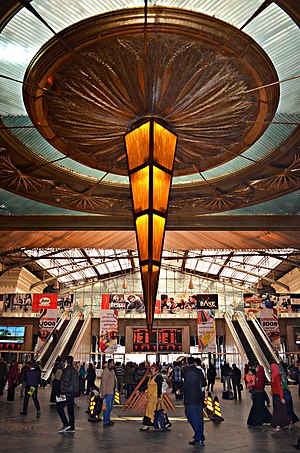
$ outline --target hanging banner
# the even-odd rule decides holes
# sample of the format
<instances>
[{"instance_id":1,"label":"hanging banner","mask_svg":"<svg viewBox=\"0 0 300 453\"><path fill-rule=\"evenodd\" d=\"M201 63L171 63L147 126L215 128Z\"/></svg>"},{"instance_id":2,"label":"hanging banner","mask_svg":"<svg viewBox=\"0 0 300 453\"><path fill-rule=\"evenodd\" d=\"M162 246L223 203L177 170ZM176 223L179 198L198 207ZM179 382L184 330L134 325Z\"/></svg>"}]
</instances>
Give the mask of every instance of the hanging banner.
<instances>
[{"instance_id":1,"label":"hanging banner","mask_svg":"<svg viewBox=\"0 0 300 453\"><path fill-rule=\"evenodd\" d=\"M36 348L36 353L39 353L40 350L44 343L45 343L52 333L56 325L57 319L57 309L51 309L49 310L45 310L45 311L42 315L39 320L39 327L38 340Z\"/></svg>"},{"instance_id":2,"label":"hanging banner","mask_svg":"<svg viewBox=\"0 0 300 453\"><path fill-rule=\"evenodd\" d=\"M208 352L215 353L216 351L216 340L215 317L215 312L212 310L198 310L198 346L199 352L203 352L208 353Z\"/></svg>"},{"instance_id":3,"label":"hanging banner","mask_svg":"<svg viewBox=\"0 0 300 453\"><path fill-rule=\"evenodd\" d=\"M3 307L4 311L11 311L11 312L23 310L25 312L26 312L31 308L32 304L32 295L30 294L25 294L12 293L8 294L4 294L0 297L3 299Z\"/></svg>"},{"instance_id":4,"label":"hanging banner","mask_svg":"<svg viewBox=\"0 0 300 453\"><path fill-rule=\"evenodd\" d=\"M124 310L128 313L145 313L145 308L143 300L143 294L134 294L128 293L130 294L102 294L102 309Z\"/></svg>"},{"instance_id":5,"label":"hanging banner","mask_svg":"<svg viewBox=\"0 0 300 453\"><path fill-rule=\"evenodd\" d=\"M264 308L260 310L260 316L262 328L269 339L271 343L274 350L279 352L281 347L280 338L280 333L277 313L276 310Z\"/></svg>"},{"instance_id":6,"label":"hanging banner","mask_svg":"<svg viewBox=\"0 0 300 453\"><path fill-rule=\"evenodd\" d=\"M73 311L74 305L74 294L65 294L63 295L58 295L57 306L61 313Z\"/></svg>"},{"instance_id":7,"label":"hanging banner","mask_svg":"<svg viewBox=\"0 0 300 453\"><path fill-rule=\"evenodd\" d=\"M117 350L118 326L118 314L117 310L103 310L102 308L101 313L100 324L99 347L99 351L103 353L115 353Z\"/></svg>"},{"instance_id":8,"label":"hanging banner","mask_svg":"<svg viewBox=\"0 0 300 453\"><path fill-rule=\"evenodd\" d=\"M57 308L58 298L58 294L51 293L47 294L33 294L32 297L32 310L33 312L37 312L41 310L42 309L55 309Z\"/></svg>"}]
</instances>

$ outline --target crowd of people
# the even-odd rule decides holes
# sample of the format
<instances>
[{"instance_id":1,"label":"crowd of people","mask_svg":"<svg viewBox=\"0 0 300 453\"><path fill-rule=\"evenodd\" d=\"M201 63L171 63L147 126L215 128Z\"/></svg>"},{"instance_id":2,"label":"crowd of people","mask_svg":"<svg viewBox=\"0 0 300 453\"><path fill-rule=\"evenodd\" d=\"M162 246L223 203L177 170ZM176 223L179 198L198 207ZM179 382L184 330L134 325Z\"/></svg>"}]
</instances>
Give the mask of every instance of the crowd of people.
<instances>
[{"instance_id":1,"label":"crowd of people","mask_svg":"<svg viewBox=\"0 0 300 453\"><path fill-rule=\"evenodd\" d=\"M212 363L206 368L199 358L188 357L182 361L176 361L168 365L151 364L143 362L139 364L128 362L124 365L111 359L103 364L100 387L96 383L96 371L93 363L81 363L68 356L65 363L57 356L51 375L51 389L50 402L55 403L57 412L63 424L58 433L75 433L75 415L74 410L75 398L83 394L89 395L96 390L103 399L103 427L115 426L110 417L116 390L127 399L135 392L147 392L147 402L140 431L148 431L155 427L155 414L158 408L164 409L163 395L164 391L164 382L168 383L169 393L174 392L176 399L183 398L187 419L195 433L190 445L204 445L203 408L206 390L213 393L217 374L216 366ZM241 370L234 364L224 362L221 368L221 381L223 385L223 399L228 392L232 394L232 399L241 399L243 390L251 393L252 404L247 421L248 426L260 426L267 423L277 431L300 420L294 411L292 395L288 387L288 370L284 363L271 363L271 383L272 405L265 387L267 381L263 366L257 363L245 365L243 380ZM39 387L43 385L40 365L33 360L19 367L16 361L6 365L4 358L0 358L0 397L7 391L7 403L14 402L17 385L20 389L19 397L23 399L23 409L19 415L28 415L30 396L34 404L37 417L41 417L41 409L38 398ZM293 378L299 384L299 373ZM300 438L295 448L300 450ZM172 425L168 422L167 428Z\"/></svg>"}]
</instances>

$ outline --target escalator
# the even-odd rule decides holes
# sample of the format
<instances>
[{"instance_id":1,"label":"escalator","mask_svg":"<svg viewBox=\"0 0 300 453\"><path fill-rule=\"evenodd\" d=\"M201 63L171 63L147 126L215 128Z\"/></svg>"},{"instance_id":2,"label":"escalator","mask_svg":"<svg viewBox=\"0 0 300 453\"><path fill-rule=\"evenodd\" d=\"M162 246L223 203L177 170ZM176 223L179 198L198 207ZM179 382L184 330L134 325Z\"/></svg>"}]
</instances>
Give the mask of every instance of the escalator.
<instances>
[{"instance_id":1,"label":"escalator","mask_svg":"<svg viewBox=\"0 0 300 453\"><path fill-rule=\"evenodd\" d=\"M258 362L258 360L241 326L238 321L234 320L236 321L232 321L232 323L237 334L241 342L249 362L252 363Z\"/></svg>"},{"instance_id":2,"label":"escalator","mask_svg":"<svg viewBox=\"0 0 300 453\"><path fill-rule=\"evenodd\" d=\"M69 320L65 319L62 322L61 327L58 329L60 330L56 329L57 335L57 339L58 340L49 342L49 344L47 348L41 358L40 361L42 369L44 368L52 353L57 343L62 336L68 324Z\"/></svg>"},{"instance_id":3,"label":"escalator","mask_svg":"<svg viewBox=\"0 0 300 453\"><path fill-rule=\"evenodd\" d=\"M278 362L278 358L276 356L274 352L272 354L272 348L271 344L268 348L266 342L269 342L268 338L266 337L264 332L260 329L260 330L255 326L254 321L250 320L251 321L246 321L249 326L261 349L269 364L276 362ZM265 336L265 339L262 337Z\"/></svg>"},{"instance_id":4,"label":"escalator","mask_svg":"<svg viewBox=\"0 0 300 453\"><path fill-rule=\"evenodd\" d=\"M68 355L69 355L72 348L83 325L84 321L79 319L75 327L64 348L62 354L61 352L61 357L63 361L66 360Z\"/></svg>"}]
</instances>

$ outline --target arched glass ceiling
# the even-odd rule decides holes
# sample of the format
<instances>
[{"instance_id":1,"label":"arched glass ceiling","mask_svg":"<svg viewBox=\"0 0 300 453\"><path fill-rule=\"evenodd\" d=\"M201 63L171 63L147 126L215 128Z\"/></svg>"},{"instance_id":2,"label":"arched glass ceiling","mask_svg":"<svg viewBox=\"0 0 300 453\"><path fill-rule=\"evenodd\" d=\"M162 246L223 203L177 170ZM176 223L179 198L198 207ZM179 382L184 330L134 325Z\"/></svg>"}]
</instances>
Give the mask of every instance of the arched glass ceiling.
<instances>
[{"instance_id":1,"label":"arched glass ceiling","mask_svg":"<svg viewBox=\"0 0 300 453\"><path fill-rule=\"evenodd\" d=\"M295 76L300 66L300 54L299 50L300 32L298 27L279 6L273 3L244 29L267 53L275 66L280 81ZM52 37L52 33L27 10L23 8L5 27L0 36L0 53L1 73L22 81L27 66L40 47ZM80 2L73 0L33 0L32 5L57 33L73 23L98 14L119 9L144 6L143 1L123 0L102 2L85 0ZM202 12L225 21L240 28L262 3L262 0L201 0L160 0L150 2L150 5L158 5L182 8ZM0 78L0 113L6 125L14 125L19 121L28 121L22 98L22 84ZM257 161L270 152L284 141L296 127L292 125L270 125L263 136L243 154ZM282 121L282 114L286 121L294 121L294 116L299 110L298 101L300 92L299 79L280 84L280 100L275 120ZM27 129L21 132L13 132L23 143L48 159L53 160L64 156L50 145L33 129ZM249 162L240 156L229 162L204 173L207 179L226 174L248 166ZM59 165L86 176L101 178L104 174L68 159L64 159ZM200 175L191 175L187 177L175 177L174 184L201 180ZM127 184L129 179L109 174L104 181L113 181Z\"/></svg>"}]
</instances>

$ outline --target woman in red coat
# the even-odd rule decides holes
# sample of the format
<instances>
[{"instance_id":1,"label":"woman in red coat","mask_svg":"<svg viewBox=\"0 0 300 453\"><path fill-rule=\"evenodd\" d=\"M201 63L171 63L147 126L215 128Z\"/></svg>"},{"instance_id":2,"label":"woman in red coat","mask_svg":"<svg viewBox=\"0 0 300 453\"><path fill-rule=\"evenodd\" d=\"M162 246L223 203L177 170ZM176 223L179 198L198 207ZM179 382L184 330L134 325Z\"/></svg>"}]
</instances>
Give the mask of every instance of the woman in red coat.
<instances>
[{"instance_id":1,"label":"woman in red coat","mask_svg":"<svg viewBox=\"0 0 300 453\"><path fill-rule=\"evenodd\" d=\"M265 389L264 391L266 378L263 366L258 365L256 369L256 373L254 383L250 387L252 390L252 397L253 403L248 417L247 424L251 426L260 426L266 423L270 423L272 417L269 411L266 406Z\"/></svg>"},{"instance_id":2,"label":"woman in red coat","mask_svg":"<svg viewBox=\"0 0 300 453\"><path fill-rule=\"evenodd\" d=\"M282 384L280 370L278 365L274 363L275 364L271 364L271 389L273 397L273 413L271 421L271 426L275 428L278 432L283 426L287 426L291 423L291 419L287 413L286 408Z\"/></svg>"},{"instance_id":3,"label":"woman in red coat","mask_svg":"<svg viewBox=\"0 0 300 453\"><path fill-rule=\"evenodd\" d=\"M18 370L18 366L16 362L12 362L9 369L8 376L7 380L8 380L7 402L14 402L15 393L15 389L17 385L18 381L19 372Z\"/></svg>"}]
</instances>

